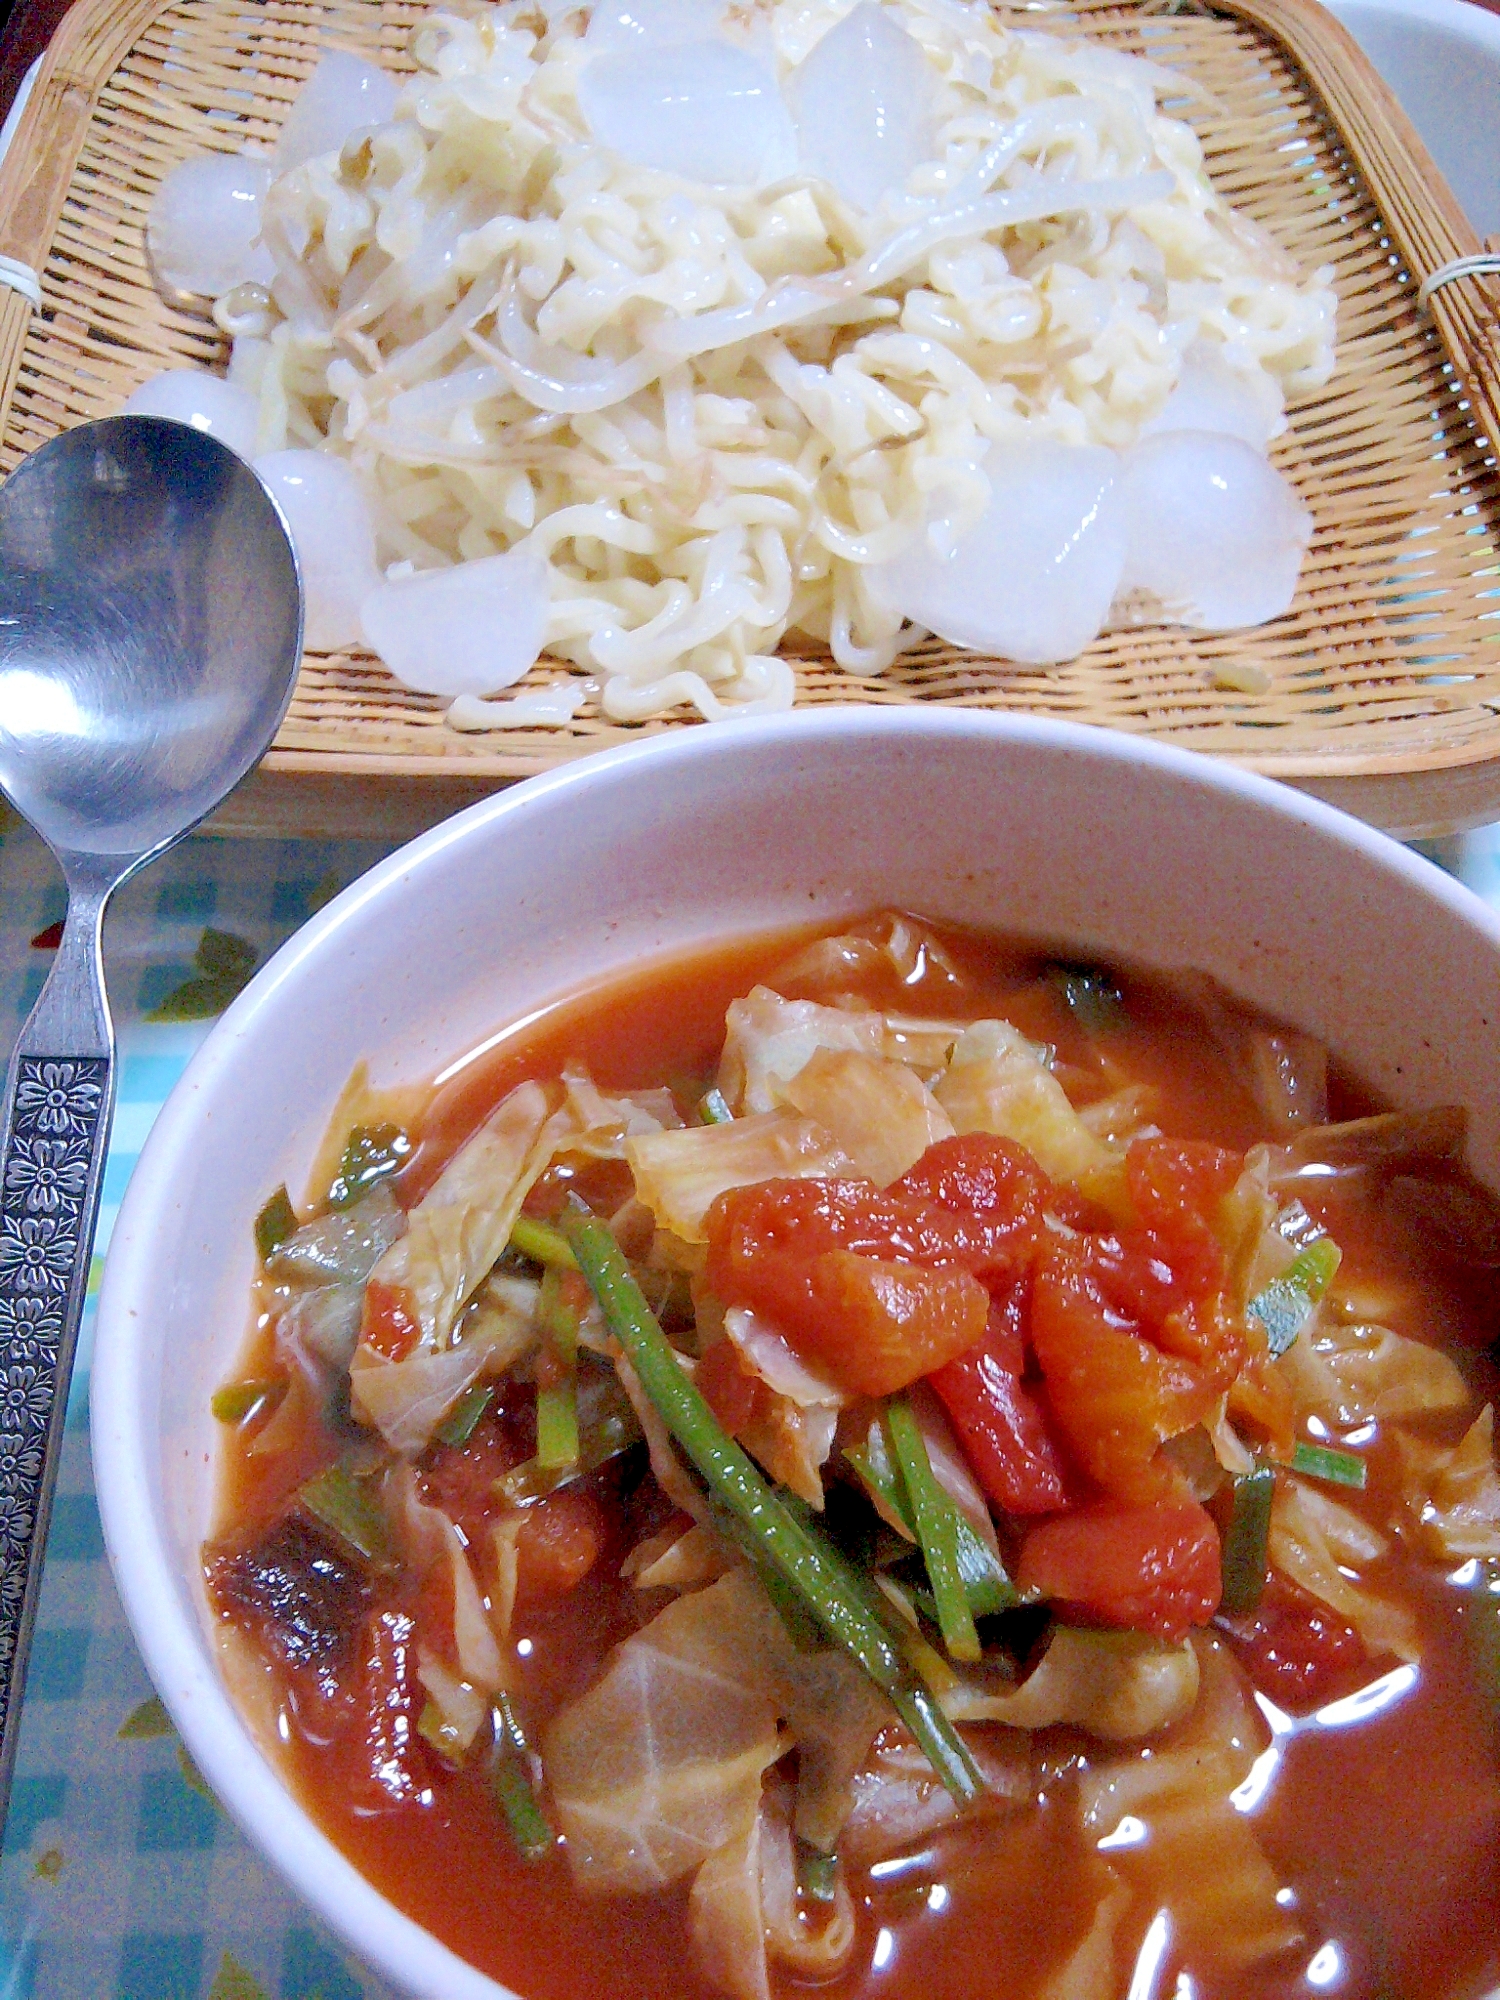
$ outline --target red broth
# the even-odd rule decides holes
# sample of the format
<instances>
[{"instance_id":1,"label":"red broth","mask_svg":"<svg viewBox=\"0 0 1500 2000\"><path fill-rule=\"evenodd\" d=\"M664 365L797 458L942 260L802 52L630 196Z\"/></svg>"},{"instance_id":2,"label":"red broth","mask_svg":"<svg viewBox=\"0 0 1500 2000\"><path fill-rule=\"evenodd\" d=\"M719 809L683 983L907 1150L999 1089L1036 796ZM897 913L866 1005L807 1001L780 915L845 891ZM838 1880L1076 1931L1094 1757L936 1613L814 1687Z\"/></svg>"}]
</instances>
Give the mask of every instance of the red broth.
<instances>
[{"instance_id":1,"label":"red broth","mask_svg":"<svg viewBox=\"0 0 1500 2000\"><path fill-rule=\"evenodd\" d=\"M1500 1981L1500 1642L1488 1686L1481 1665L1483 1565L1433 1563L1395 1537L1370 1574L1415 1617L1420 1660L1329 1657L1317 1707L1292 1717L1267 1695L1278 1729L1253 1767L1249 1819L1303 1939L1247 1970L1201 1963L1157 1913L1184 1888L1211 1901L1205 1857L1132 1838L1129 1823L1081 1829L1077 1789L1117 1748L1061 1724L1032 1737L1032 1801L977 1830L959 1821L874 1868L849 1870L859 1935L850 1960L828 1991L853 2000L953 2000L981 1992L1038 2000L1096 1916L1102 1859L1131 1892L1094 1999L1222 2000L1474 2000ZM287 1722L283 1764L295 1792L322 1828L377 1888L461 1955L531 2000L712 2000L689 1949L686 1882L655 1895L591 1900L575 1892L561 1847L537 1864L519 1861L481 1757L454 1771L409 1732L395 1748L378 1715L393 1669L345 1672L336 1691L310 1692L307 1675L257 1644L257 1620L221 1594L221 1606ZM777 934L658 964L552 1008L438 1081L398 1187L410 1207L465 1139L518 1082L582 1063L604 1090L670 1086L686 1109L713 1079L728 1001L781 969L806 939ZM931 969L839 980L839 990L887 1011L957 1020L1002 1015L1057 1052L1060 1073L1081 1096L1106 1094L1099 1067L1153 1087L1163 1130L1242 1151L1270 1135L1252 1096L1171 982L1123 974L1124 1013L1102 1037L1088 1034L1031 946L943 930L939 942L964 981L957 989ZM1499 1315L1493 1269L1463 1265L1417 1227L1397 1226L1371 1186L1330 1183L1323 1201L1297 1191L1342 1248L1341 1286L1383 1289L1385 1323L1401 1334L1444 1341L1479 1401L1495 1397ZM667 1599L619 1577L622 1555L672 1516L648 1479L629 1488L607 1473L598 1484L600 1555L579 1587L517 1606L515 1692L534 1730L597 1677L612 1646L641 1627ZM226 1429L216 1552L246 1546L283 1516L300 1486L348 1446L349 1424L297 1396ZM485 1514L494 1478L529 1456L535 1423L524 1399L501 1394L462 1447L428 1447L429 1490L462 1521ZM1367 1426L1356 1442L1370 1470L1365 1491L1336 1496L1384 1535L1402 1512L1402 1457L1394 1427ZM425 1586L384 1573L370 1583L369 1611L422 1622ZM264 1318L249 1340L239 1374L272 1381L285 1371ZM1332 1076L1329 1117L1362 1116L1372 1106L1349 1079ZM1425 1438L1455 1443L1474 1410L1419 1424ZM398 1797L371 1772L398 1750L409 1780ZM1235 1655L1262 1690L1278 1685L1244 1644ZM255 1450L276 1422L285 1450ZM545 1209L561 1192L544 1184L528 1206ZM778 1971L773 1990L790 1994L799 1982Z\"/></svg>"}]
</instances>

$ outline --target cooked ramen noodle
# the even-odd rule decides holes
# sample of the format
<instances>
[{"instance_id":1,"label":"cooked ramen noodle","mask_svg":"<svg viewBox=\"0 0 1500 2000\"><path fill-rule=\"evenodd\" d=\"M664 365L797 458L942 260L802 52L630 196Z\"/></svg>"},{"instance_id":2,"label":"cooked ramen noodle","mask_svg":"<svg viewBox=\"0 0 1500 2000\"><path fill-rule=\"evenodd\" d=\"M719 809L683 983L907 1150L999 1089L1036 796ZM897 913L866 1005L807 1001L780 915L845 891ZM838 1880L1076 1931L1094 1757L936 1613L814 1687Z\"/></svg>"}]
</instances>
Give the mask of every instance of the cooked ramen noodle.
<instances>
[{"instance_id":1,"label":"cooked ramen noodle","mask_svg":"<svg viewBox=\"0 0 1500 2000\"><path fill-rule=\"evenodd\" d=\"M830 935L762 937L644 970L534 1018L428 1089L381 1090L356 1068L296 1205L280 1188L259 1215L255 1331L214 1406L225 1428L220 1518L203 1557L228 1679L301 1800L373 1883L457 1950L531 2000L787 1995L808 1984L914 2000L1336 1995L1456 2000L1500 1978L1499 1497L1493 1430L1500 1215L1462 1165L1463 1115L1376 1109L1308 1038L1248 1013L1205 980L1109 971L889 912Z\"/></svg>"},{"instance_id":2,"label":"cooked ramen noodle","mask_svg":"<svg viewBox=\"0 0 1500 2000\"><path fill-rule=\"evenodd\" d=\"M514 682L545 649L598 681L604 713L633 721L683 705L710 716L788 706L795 672L777 643L795 629L855 673L878 673L927 632L1024 662L1071 658L1113 617L1231 629L1279 616L1289 605L1312 523L1265 451L1288 401L1325 384L1333 367L1334 295L1329 271L1306 272L1213 188L1190 123L1191 88L1165 70L1102 45L1008 28L989 7L957 0L608 0L593 6L513 1L426 16L413 37L419 73L404 86L338 52L324 57L270 161L190 160L157 196L147 234L163 282L216 297L241 411L211 413L252 443L304 546L313 645L369 644L411 685L468 700Z\"/></svg>"}]
</instances>

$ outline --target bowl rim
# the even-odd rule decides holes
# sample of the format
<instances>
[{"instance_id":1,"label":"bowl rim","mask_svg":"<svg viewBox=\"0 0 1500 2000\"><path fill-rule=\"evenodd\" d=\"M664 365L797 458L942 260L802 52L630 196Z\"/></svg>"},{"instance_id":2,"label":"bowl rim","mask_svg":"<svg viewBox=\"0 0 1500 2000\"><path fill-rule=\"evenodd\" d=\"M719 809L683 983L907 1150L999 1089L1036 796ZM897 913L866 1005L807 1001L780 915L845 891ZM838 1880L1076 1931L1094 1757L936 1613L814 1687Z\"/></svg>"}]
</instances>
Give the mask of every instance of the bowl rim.
<instances>
[{"instance_id":1,"label":"bowl rim","mask_svg":"<svg viewBox=\"0 0 1500 2000\"><path fill-rule=\"evenodd\" d=\"M659 736L580 759L488 797L415 838L372 867L287 940L238 996L195 1053L149 1132L117 1217L101 1284L89 1400L94 1473L106 1548L117 1589L148 1672L195 1763L253 1846L365 1965L411 1992L454 2000L524 2000L465 1960L376 1889L319 1827L259 1746L229 1695L202 1632L180 1617L175 1566L152 1497L153 1382L141 1367L141 1341L163 1265L152 1245L170 1224L169 1195L204 1109L228 1078L261 1010L358 917L457 847L502 836L507 822L612 781L635 765L665 775L675 764L733 754L736 745L823 738L831 755L863 738L905 734L1073 752L1080 760L1144 766L1203 794L1239 796L1376 862L1483 934L1500 958L1500 914L1434 864L1341 810L1276 781L1178 747L1085 724L984 711L892 709L850 704Z\"/></svg>"}]
</instances>

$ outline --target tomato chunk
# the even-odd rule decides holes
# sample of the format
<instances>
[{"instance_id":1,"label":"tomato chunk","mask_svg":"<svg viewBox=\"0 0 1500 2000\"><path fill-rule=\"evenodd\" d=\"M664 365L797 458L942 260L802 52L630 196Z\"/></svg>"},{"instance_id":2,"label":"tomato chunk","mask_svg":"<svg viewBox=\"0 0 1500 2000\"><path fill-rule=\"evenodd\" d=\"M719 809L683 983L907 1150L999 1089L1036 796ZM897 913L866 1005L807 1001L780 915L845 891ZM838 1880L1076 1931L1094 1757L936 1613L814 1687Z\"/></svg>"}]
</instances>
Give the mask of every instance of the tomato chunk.
<instances>
[{"instance_id":1,"label":"tomato chunk","mask_svg":"<svg viewBox=\"0 0 1500 2000\"><path fill-rule=\"evenodd\" d=\"M890 1191L947 1212L954 1261L962 1262L988 1283L1031 1264L1045 1211L1057 1209L1062 1193L1025 1148L999 1136L975 1133L938 1141Z\"/></svg>"},{"instance_id":2,"label":"tomato chunk","mask_svg":"<svg viewBox=\"0 0 1500 2000\"><path fill-rule=\"evenodd\" d=\"M949 1217L893 1189L882 1192L869 1181L850 1177L822 1179L774 1179L726 1191L711 1205L705 1222L709 1241L709 1280L721 1297L738 1298L737 1288L755 1262L778 1257L804 1259L838 1248L878 1258L934 1265L955 1261Z\"/></svg>"},{"instance_id":3,"label":"tomato chunk","mask_svg":"<svg viewBox=\"0 0 1500 2000\"><path fill-rule=\"evenodd\" d=\"M1362 1640L1333 1611L1274 1572L1269 1576L1257 1611L1239 1618L1219 1620L1258 1688L1294 1714L1319 1705L1366 1667L1368 1656Z\"/></svg>"},{"instance_id":4,"label":"tomato chunk","mask_svg":"<svg viewBox=\"0 0 1500 2000\"><path fill-rule=\"evenodd\" d=\"M598 1501L587 1492L565 1487L527 1508L516 1541L518 1599L529 1600L565 1594L582 1581L596 1562L607 1535Z\"/></svg>"},{"instance_id":5,"label":"tomato chunk","mask_svg":"<svg viewBox=\"0 0 1500 2000\"><path fill-rule=\"evenodd\" d=\"M1214 1396L1186 1362L1157 1350L1111 1308L1083 1242L1062 1242L1048 1252L1033 1280L1031 1341L1046 1383L1048 1404L1069 1450L1095 1483L1117 1499L1139 1505L1179 1498L1185 1490L1181 1475L1160 1450L1162 1443L1206 1417Z\"/></svg>"},{"instance_id":6,"label":"tomato chunk","mask_svg":"<svg viewBox=\"0 0 1500 2000\"><path fill-rule=\"evenodd\" d=\"M1044 1596L1064 1616L1179 1639L1192 1627L1207 1624L1218 1607L1221 1584L1221 1556L1218 1532L1206 1510L1193 1500L1166 1507L1126 1508L1109 1505L1086 1508L1039 1524L1028 1535L1017 1571L1021 1589Z\"/></svg>"},{"instance_id":7,"label":"tomato chunk","mask_svg":"<svg viewBox=\"0 0 1500 2000\"><path fill-rule=\"evenodd\" d=\"M740 1435L755 1415L759 1398L756 1391L765 1392L763 1383L742 1366L733 1342L723 1338L710 1345L699 1361L694 1376L695 1384L724 1430L734 1436Z\"/></svg>"},{"instance_id":8,"label":"tomato chunk","mask_svg":"<svg viewBox=\"0 0 1500 2000\"><path fill-rule=\"evenodd\" d=\"M802 1181L771 1181L728 1191L708 1211L708 1282L723 1300L751 1307L771 1320L803 1358L843 1388L879 1396L903 1388L975 1343L983 1333L989 1296L975 1278L957 1265L951 1217L918 1200L879 1191L871 1183L852 1180Z\"/></svg>"},{"instance_id":9,"label":"tomato chunk","mask_svg":"<svg viewBox=\"0 0 1500 2000\"><path fill-rule=\"evenodd\" d=\"M991 1305L984 1337L977 1345L935 1371L929 1379L946 1410L963 1451L987 1498L998 1508L1019 1515L1055 1513L1067 1505L1069 1496L1062 1463L1038 1402L1022 1382L1025 1360L1022 1331L1025 1309L1025 1287L1019 1286Z\"/></svg>"},{"instance_id":10,"label":"tomato chunk","mask_svg":"<svg viewBox=\"0 0 1500 2000\"><path fill-rule=\"evenodd\" d=\"M361 1319L360 1344L392 1361L400 1362L415 1348L421 1338L421 1328L413 1302L405 1289L372 1279L366 1287Z\"/></svg>"},{"instance_id":11,"label":"tomato chunk","mask_svg":"<svg viewBox=\"0 0 1500 2000\"><path fill-rule=\"evenodd\" d=\"M1239 1176L1243 1163L1241 1157L1209 1143L1157 1137L1135 1140L1126 1152L1126 1187L1139 1222L1180 1285L1196 1296L1220 1288L1224 1280L1226 1257L1216 1226L1219 1207Z\"/></svg>"},{"instance_id":12,"label":"tomato chunk","mask_svg":"<svg viewBox=\"0 0 1500 2000\"><path fill-rule=\"evenodd\" d=\"M782 1331L805 1360L844 1389L874 1396L896 1393L976 1343L984 1332L989 1300L984 1288L968 1273L952 1269L933 1270L832 1250L811 1261L808 1276L808 1312L805 1317L778 1319Z\"/></svg>"}]
</instances>

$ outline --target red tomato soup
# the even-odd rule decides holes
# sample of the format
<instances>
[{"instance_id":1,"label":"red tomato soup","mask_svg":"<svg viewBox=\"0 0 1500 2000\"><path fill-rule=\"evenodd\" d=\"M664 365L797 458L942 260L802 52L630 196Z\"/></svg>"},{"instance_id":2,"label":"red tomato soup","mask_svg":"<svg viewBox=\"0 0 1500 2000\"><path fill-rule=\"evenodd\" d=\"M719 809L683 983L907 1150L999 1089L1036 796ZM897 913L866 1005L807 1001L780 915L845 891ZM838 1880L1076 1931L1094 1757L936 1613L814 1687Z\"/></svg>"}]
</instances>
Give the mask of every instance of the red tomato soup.
<instances>
[{"instance_id":1,"label":"red tomato soup","mask_svg":"<svg viewBox=\"0 0 1500 2000\"><path fill-rule=\"evenodd\" d=\"M234 1691L316 1821L384 1895L528 2000L763 2000L805 1987L892 2000L1229 2000L1475 2000L1500 1980L1500 1492L1493 1433L1500 1218L1464 1168L1461 1113L1383 1113L1305 1037L1245 1011L1208 982L1099 967L887 911L832 934L761 937L647 968L559 1005L420 1090L379 1091L356 1069L300 1198L267 1191L252 1335L214 1404L224 1437L220 1512L203 1560Z\"/></svg>"}]
</instances>

